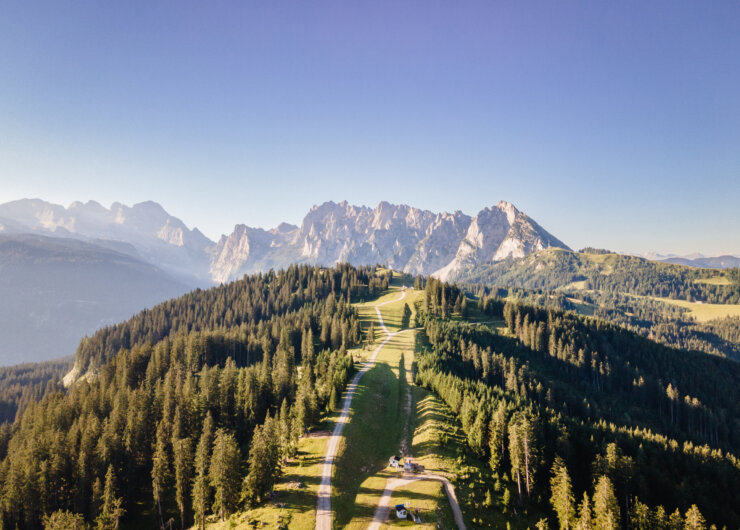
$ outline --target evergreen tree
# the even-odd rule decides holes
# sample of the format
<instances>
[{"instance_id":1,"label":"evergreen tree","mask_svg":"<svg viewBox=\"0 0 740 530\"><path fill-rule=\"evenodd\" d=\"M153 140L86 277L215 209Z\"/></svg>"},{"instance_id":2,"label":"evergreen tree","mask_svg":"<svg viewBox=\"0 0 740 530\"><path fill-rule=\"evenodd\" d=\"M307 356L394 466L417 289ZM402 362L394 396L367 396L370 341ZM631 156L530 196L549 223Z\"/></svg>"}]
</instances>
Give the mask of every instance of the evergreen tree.
<instances>
[{"instance_id":1,"label":"evergreen tree","mask_svg":"<svg viewBox=\"0 0 740 530\"><path fill-rule=\"evenodd\" d=\"M584 492L582 500L579 505L579 509L578 520L576 527L577 530L590 530L594 529L593 524L590 501L587 492Z\"/></svg>"},{"instance_id":2,"label":"evergreen tree","mask_svg":"<svg viewBox=\"0 0 740 530\"><path fill-rule=\"evenodd\" d=\"M620 511L619 507L612 483L607 476L603 475L599 477L595 487L593 496L594 512L594 527L598 530L615 530L619 528L620 524Z\"/></svg>"},{"instance_id":3,"label":"evergreen tree","mask_svg":"<svg viewBox=\"0 0 740 530\"><path fill-rule=\"evenodd\" d=\"M255 428L249 455L249 471L244 481L243 496L253 505L262 501L268 493L272 491L274 484L280 473L280 462L281 454L276 422L273 418L268 416L263 425Z\"/></svg>"},{"instance_id":4,"label":"evergreen tree","mask_svg":"<svg viewBox=\"0 0 740 530\"><path fill-rule=\"evenodd\" d=\"M232 513L238 501L240 480L239 467L240 461L239 450L233 434L219 428L216 432L213 444L213 450L210 462L209 473L210 484L214 492L214 499L213 510L222 521L226 521L226 516Z\"/></svg>"},{"instance_id":5,"label":"evergreen tree","mask_svg":"<svg viewBox=\"0 0 740 530\"><path fill-rule=\"evenodd\" d=\"M575 518L574 496L572 490L571 481L564 461L558 456L556 458L552 468L552 475L550 483L551 487L551 504L557 515L561 529L569 529L574 526Z\"/></svg>"},{"instance_id":6,"label":"evergreen tree","mask_svg":"<svg viewBox=\"0 0 740 530\"><path fill-rule=\"evenodd\" d=\"M176 492L176 500L180 515L181 529L186 528L186 520L190 497L190 490L193 471L193 461L191 438L182 438L177 440L173 444L173 456L175 472Z\"/></svg>"},{"instance_id":7,"label":"evergreen tree","mask_svg":"<svg viewBox=\"0 0 740 530\"><path fill-rule=\"evenodd\" d=\"M110 464L106 473L103 497L103 502L100 514L96 520L96 525L99 530L118 530L120 519L124 513L122 506L124 500L116 495L115 482L115 477L112 464Z\"/></svg>"},{"instance_id":8,"label":"evergreen tree","mask_svg":"<svg viewBox=\"0 0 740 530\"><path fill-rule=\"evenodd\" d=\"M65 510L59 510L44 516L42 521L44 530L87 530L88 526L85 522L82 514L75 513Z\"/></svg>"},{"instance_id":9,"label":"evergreen tree","mask_svg":"<svg viewBox=\"0 0 740 530\"><path fill-rule=\"evenodd\" d=\"M506 421L506 413L504 401L499 401L492 418L489 428L489 449L490 453L489 464L494 473L500 472L503 458L505 451L505 444L507 428Z\"/></svg>"},{"instance_id":10,"label":"evergreen tree","mask_svg":"<svg viewBox=\"0 0 740 530\"><path fill-rule=\"evenodd\" d=\"M692 504L690 508L687 511L685 517L685 524L684 526L685 530L706 530L706 523L704 518L695 504Z\"/></svg>"},{"instance_id":11,"label":"evergreen tree","mask_svg":"<svg viewBox=\"0 0 740 530\"><path fill-rule=\"evenodd\" d=\"M203 423L203 429L196 449L195 462L195 477L192 490L193 502L192 501L196 525L202 530L205 528L205 520L207 511L211 496L211 490L209 480L209 469L210 456L213 445L213 420L209 412Z\"/></svg>"},{"instance_id":12,"label":"evergreen tree","mask_svg":"<svg viewBox=\"0 0 740 530\"><path fill-rule=\"evenodd\" d=\"M151 475L152 479L152 490L159 521L159 526L164 528L164 517L162 504L167 481L167 477L169 473L168 467L169 459L166 448L166 437L164 421L160 421L157 428L155 447L153 458L153 463Z\"/></svg>"}]
</instances>

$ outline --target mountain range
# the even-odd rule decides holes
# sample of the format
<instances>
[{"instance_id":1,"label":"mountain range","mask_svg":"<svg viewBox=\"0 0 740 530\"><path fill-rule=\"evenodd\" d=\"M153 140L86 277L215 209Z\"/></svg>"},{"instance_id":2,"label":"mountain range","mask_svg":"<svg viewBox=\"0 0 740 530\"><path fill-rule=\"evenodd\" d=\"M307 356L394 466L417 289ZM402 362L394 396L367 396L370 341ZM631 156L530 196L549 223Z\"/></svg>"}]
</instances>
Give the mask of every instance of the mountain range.
<instances>
[{"instance_id":1,"label":"mountain range","mask_svg":"<svg viewBox=\"0 0 740 530\"><path fill-rule=\"evenodd\" d=\"M330 202L312 207L299 226L284 223L270 230L239 225L215 242L164 210L159 204L150 201L128 206L114 202L108 209L95 201L75 202L67 207L37 199L23 199L0 205L0 296L4 300L0 332L6 340L0 347L0 364L47 359L71 354L79 339L102 326L125 318L137 311L197 287L209 287L251 273L283 268L295 263L330 265L341 261L356 264L382 264L414 274L436 275L450 280L468 267L512 257L517 258L547 247L568 247L511 204L503 201L471 217L459 211L441 213L382 202L375 208Z\"/></svg>"},{"instance_id":2,"label":"mountain range","mask_svg":"<svg viewBox=\"0 0 740 530\"><path fill-rule=\"evenodd\" d=\"M98 246L115 250L152 264L187 284L203 286L232 280L244 274L281 268L296 263L330 265L339 262L358 264L381 264L413 274L433 274L445 279L451 278L467 267L513 257L517 258L545 248L567 246L509 203L503 201L472 216L457 211L437 213L408 206L382 202L375 208L330 202L312 207L299 226L284 223L270 230L237 225L231 234L222 236L218 242L211 241L196 228L191 230L179 219L170 215L156 202L142 202L131 207L115 202L108 209L94 201L72 203L68 208L37 199L24 199L0 205L0 233L11 234L29 233L53 237L79 239Z\"/></svg>"},{"instance_id":3,"label":"mountain range","mask_svg":"<svg viewBox=\"0 0 740 530\"><path fill-rule=\"evenodd\" d=\"M150 201L128 206L117 202L107 208L96 202L75 202L67 207L37 199L23 199L0 205L0 296L4 300L0 332L6 339L0 347L0 364L53 358L70 354L81 337L144 308L199 287L205 288L250 274L302 263L324 265L346 262L356 265L380 264L409 273L435 276L444 280L469 279L478 271L550 248L570 249L511 203L502 201L471 216L459 211L437 213L409 206L382 202L373 208L329 201L311 208L299 226L283 223L270 230L237 224L231 233L214 241L170 214L161 205ZM683 264L701 267L726 267L738 265L737 257L706 258L692 255L692 260ZM680 258L664 256L667 261Z\"/></svg>"}]
</instances>

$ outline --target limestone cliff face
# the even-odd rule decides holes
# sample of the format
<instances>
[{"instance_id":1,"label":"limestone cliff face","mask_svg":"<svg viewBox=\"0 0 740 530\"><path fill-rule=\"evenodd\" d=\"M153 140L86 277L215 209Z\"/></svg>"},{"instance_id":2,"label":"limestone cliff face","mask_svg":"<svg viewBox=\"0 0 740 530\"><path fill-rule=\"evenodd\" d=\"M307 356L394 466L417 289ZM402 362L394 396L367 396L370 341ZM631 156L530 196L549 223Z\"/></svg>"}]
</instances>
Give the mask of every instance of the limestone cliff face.
<instances>
[{"instance_id":1,"label":"limestone cliff face","mask_svg":"<svg viewBox=\"0 0 740 530\"><path fill-rule=\"evenodd\" d=\"M472 218L459 211L452 213L437 213L404 205L393 205L383 201L375 208L353 206L347 203L327 202L311 209L299 227L284 224L270 232L238 225L231 235L222 237L212 253L211 273L215 281L226 281L248 273L283 267L293 263L309 263L327 265L339 262L347 262L358 265L379 263L414 274L434 274L445 279L454 279L459 272L476 264L523 256L537 250L552 246L567 247L506 201L483 210Z\"/></svg>"},{"instance_id":2,"label":"limestone cliff face","mask_svg":"<svg viewBox=\"0 0 740 530\"><path fill-rule=\"evenodd\" d=\"M299 226L284 223L271 230L238 225L215 244L195 228L190 229L180 220L167 213L159 204L150 201L128 206L114 202L109 209L93 201L72 203L68 208L39 200L22 200L0 205L0 233L34 233L50 236L83 239L145 260L193 285L208 285L214 282L226 282L240 277L244 274L283 268L295 263L330 265L339 262L348 262L356 265L381 264L413 274L433 275L452 281L463 271L477 264L523 256L550 246L568 248L508 202L481 210L474 218L459 211L438 213L409 206L382 202L375 208L330 202L312 207Z\"/></svg>"},{"instance_id":3,"label":"limestone cliff face","mask_svg":"<svg viewBox=\"0 0 740 530\"><path fill-rule=\"evenodd\" d=\"M565 244L551 235L525 214L516 209L511 203L501 201L495 207L483 209L471 222L465 237L461 241L454 259L432 274L444 280L453 280L463 271L478 264L500 261L510 257L519 258L541 249L552 247L568 248Z\"/></svg>"}]
</instances>

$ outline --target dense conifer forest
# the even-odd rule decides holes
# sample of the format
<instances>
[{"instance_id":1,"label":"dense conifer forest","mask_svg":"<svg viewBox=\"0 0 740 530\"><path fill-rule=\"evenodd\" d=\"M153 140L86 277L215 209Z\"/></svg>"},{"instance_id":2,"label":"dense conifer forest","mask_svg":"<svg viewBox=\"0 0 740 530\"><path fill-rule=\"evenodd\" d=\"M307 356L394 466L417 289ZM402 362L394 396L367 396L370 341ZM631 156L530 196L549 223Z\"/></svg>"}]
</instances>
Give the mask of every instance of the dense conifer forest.
<instances>
[{"instance_id":1,"label":"dense conifer forest","mask_svg":"<svg viewBox=\"0 0 740 530\"><path fill-rule=\"evenodd\" d=\"M513 507L530 507L551 514L550 522L563 528L706 528L705 521L732 529L740 525L736 492L740 490L740 464L735 456L740 450L740 364L722 358L667 348L603 321L488 297L477 300L485 319L500 319L500 327L465 321L463 315L464 295L458 288L430 279L418 322L424 326L427 344L416 363L416 382L433 390L457 413L471 449L486 460L505 489L504 500Z\"/></svg>"},{"instance_id":2,"label":"dense conifer forest","mask_svg":"<svg viewBox=\"0 0 740 530\"><path fill-rule=\"evenodd\" d=\"M69 390L57 388L30 404L2 433L0 444L1 521L4 527L38 528L43 525L86 524L115 529L118 525L184 528L194 523L201 526L209 513L223 519L239 506L262 502L280 475L281 462L295 451L296 441L326 411L336 407L354 368L346 349L360 342L359 319L350 301L374 296L387 287L389 277L371 268L294 266L282 272L257 275L206 291L198 291L141 313L128 321L102 330L81 343L75 364L76 381Z\"/></svg>"},{"instance_id":3,"label":"dense conifer forest","mask_svg":"<svg viewBox=\"0 0 740 530\"><path fill-rule=\"evenodd\" d=\"M740 304L740 273L735 269L723 273L713 269L703 269L652 261L634 256L603 253L604 251L592 251L579 253L557 249L550 249L519 259L509 259L487 265L480 265L466 272L459 278L461 282L530 289L554 290L579 282L582 289L602 291L608 293L620 293L723 304ZM702 281L715 279L725 277L729 281L725 284Z\"/></svg>"},{"instance_id":4,"label":"dense conifer forest","mask_svg":"<svg viewBox=\"0 0 740 530\"><path fill-rule=\"evenodd\" d=\"M737 304L740 300L740 269L724 270L702 269L651 261L632 256L617 255L605 250L587 248L578 253L561 250L549 250L517 260L510 260L476 268L463 275L466 286L478 295L491 294L518 299L533 305L569 310L606 320L668 346L740 359L740 337L737 317L718 317L706 322L698 322L686 308L675 306L661 299L720 304Z\"/></svg>"},{"instance_id":5,"label":"dense conifer forest","mask_svg":"<svg viewBox=\"0 0 740 530\"><path fill-rule=\"evenodd\" d=\"M0 368L0 423L13 422L18 412L23 410L28 404L39 400L48 393L57 392L62 389L62 377L73 365L73 357L66 358L38 363L30 363Z\"/></svg>"}]
</instances>

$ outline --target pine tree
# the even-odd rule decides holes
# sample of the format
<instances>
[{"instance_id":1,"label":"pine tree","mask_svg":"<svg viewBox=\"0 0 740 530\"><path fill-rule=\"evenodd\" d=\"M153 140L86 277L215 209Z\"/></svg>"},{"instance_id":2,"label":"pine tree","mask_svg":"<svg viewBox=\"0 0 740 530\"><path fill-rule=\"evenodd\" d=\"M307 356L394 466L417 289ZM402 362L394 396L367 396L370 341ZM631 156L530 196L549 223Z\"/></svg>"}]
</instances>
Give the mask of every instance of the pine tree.
<instances>
[{"instance_id":1,"label":"pine tree","mask_svg":"<svg viewBox=\"0 0 740 530\"><path fill-rule=\"evenodd\" d=\"M500 472L505 449L505 444L507 428L506 421L506 409L503 401L499 401L498 405L493 415L492 421L489 426L489 443L490 455L489 464L494 473Z\"/></svg>"},{"instance_id":2,"label":"pine tree","mask_svg":"<svg viewBox=\"0 0 740 530\"><path fill-rule=\"evenodd\" d=\"M619 528L620 515L620 511L618 503L612 483L607 476L603 475L599 477L595 488L593 497L594 511L594 525L597 530L615 530Z\"/></svg>"},{"instance_id":3,"label":"pine tree","mask_svg":"<svg viewBox=\"0 0 740 530\"><path fill-rule=\"evenodd\" d=\"M186 520L188 504L190 497L190 488L193 471L193 461L191 438L177 439L173 444L173 456L175 472L176 492L176 500L180 514L181 528L186 528Z\"/></svg>"},{"instance_id":4,"label":"pine tree","mask_svg":"<svg viewBox=\"0 0 740 530\"><path fill-rule=\"evenodd\" d=\"M152 459L153 464L151 473L152 481L152 490L159 520L160 527L164 527L164 517L162 505L167 479L169 473L168 466L169 460L166 448L166 436L164 422L160 421L158 425L156 435L155 450Z\"/></svg>"},{"instance_id":5,"label":"pine tree","mask_svg":"<svg viewBox=\"0 0 740 530\"><path fill-rule=\"evenodd\" d=\"M208 478L209 457L211 453L213 444L213 421L209 412L204 421L201 435L196 449L195 462L195 478L192 491L193 501L193 507L196 525L202 530L205 528L205 520L208 507L211 496L211 490Z\"/></svg>"},{"instance_id":6,"label":"pine tree","mask_svg":"<svg viewBox=\"0 0 740 530\"><path fill-rule=\"evenodd\" d=\"M593 530L593 525L590 501L587 492L584 492L582 501L579 505L579 512L578 521L576 527L577 530Z\"/></svg>"},{"instance_id":7,"label":"pine tree","mask_svg":"<svg viewBox=\"0 0 740 530\"><path fill-rule=\"evenodd\" d=\"M687 511L685 517L685 524L684 526L685 530L706 530L706 523L704 518L695 504L692 504L690 508Z\"/></svg>"},{"instance_id":8,"label":"pine tree","mask_svg":"<svg viewBox=\"0 0 740 530\"><path fill-rule=\"evenodd\" d=\"M221 521L225 521L227 515L233 512L238 500L240 479L239 470L240 457L236 439L232 434L223 429L217 429L213 444L213 450L210 462L209 473L210 484L214 492L214 498L213 511L220 517Z\"/></svg>"},{"instance_id":9,"label":"pine tree","mask_svg":"<svg viewBox=\"0 0 740 530\"><path fill-rule=\"evenodd\" d=\"M555 512L556 512L561 529L569 529L574 525L575 517L574 496L572 490L571 481L564 461L558 456L556 458L552 468L551 487L551 503Z\"/></svg>"},{"instance_id":10,"label":"pine tree","mask_svg":"<svg viewBox=\"0 0 740 530\"><path fill-rule=\"evenodd\" d=\"M100 514L96 520L96 525L99 530L118 530L120 519L124 513L122 506L124 500L116 495L114 470L112 465L109 465L106 475L103 496L103 502Z\"/></svg>"}]
</instances>

